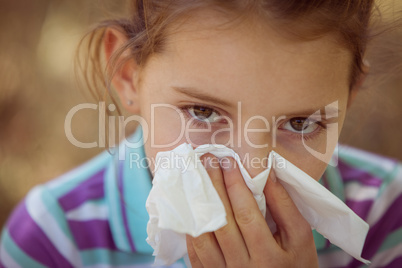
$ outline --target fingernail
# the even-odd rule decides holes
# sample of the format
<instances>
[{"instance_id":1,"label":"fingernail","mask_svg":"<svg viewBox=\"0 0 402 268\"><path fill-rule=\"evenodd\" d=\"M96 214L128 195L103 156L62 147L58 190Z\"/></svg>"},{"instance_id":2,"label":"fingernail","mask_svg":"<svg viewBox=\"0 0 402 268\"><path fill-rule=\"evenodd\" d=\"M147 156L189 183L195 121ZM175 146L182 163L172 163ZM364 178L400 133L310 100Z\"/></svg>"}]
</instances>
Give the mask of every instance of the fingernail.
<instances>
[{"instance_id":1,"label":"fingernail","mask_svg":"<svg viewBox=\"0 0 402 268\"><path fill-rule=\"evenodd\" d=\"M206 169L211 169L213 167L212 164L212 158L208 156L204 158L203 161L204 165Z\"/></svg>"},{"instance_id":2,"label":"fingernail","mask_svg":"<svg viewBox=\"0 0 402 268\"><path fill-rule=\"evenodd\" d=\"M228 157L224 157L220 159L220 164L223 169L227 171L232 170L234 167L235 163L233 159Z\"/></svg>"}]
</instances>

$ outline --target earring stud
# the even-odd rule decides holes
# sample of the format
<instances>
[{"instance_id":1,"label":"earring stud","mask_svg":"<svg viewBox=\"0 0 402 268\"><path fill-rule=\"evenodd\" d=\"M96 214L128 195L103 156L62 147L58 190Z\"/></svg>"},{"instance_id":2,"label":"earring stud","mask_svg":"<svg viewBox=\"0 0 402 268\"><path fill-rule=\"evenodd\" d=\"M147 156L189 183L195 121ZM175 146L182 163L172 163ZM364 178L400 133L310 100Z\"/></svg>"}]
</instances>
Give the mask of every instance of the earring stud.
<instances>
[{"instance_id":1,"label":"earring stud","mask_svg":"<svg viewBox=\"0 0 402 268\"><path fill-rule=\"evenodd\" d=\"M128 100L127 103L128 107L129 106L133 105L133 101L132 100Z\"/></svg>"}]
</instances>

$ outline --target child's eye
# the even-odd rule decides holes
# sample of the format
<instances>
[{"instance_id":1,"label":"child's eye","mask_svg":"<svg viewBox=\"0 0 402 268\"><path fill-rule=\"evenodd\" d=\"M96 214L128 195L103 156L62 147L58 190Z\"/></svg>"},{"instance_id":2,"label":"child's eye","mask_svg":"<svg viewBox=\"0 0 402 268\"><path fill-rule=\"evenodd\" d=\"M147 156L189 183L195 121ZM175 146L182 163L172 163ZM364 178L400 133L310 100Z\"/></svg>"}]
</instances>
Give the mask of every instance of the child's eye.
<instances>
[{"instance_id":1,"label":"child's eye","mask_svg":"<svg viewBox=\"0 0 402 268\"><path fill-rule=\"evenodd\" d=\"M293 132L298 133L308 134L314 132L318 128L321 126L315 121L311 120L307 118L299 117L289 119L286 123L285 122L282 128Z\"/></svg>"},{"instance_id":2,"label":"child's eye","mask_svg":"<svg viewBox=\"0 0 402 268\"><path fill-rule=\"evenodd\" d=\"M222 118L218 112L213 109L207 107L199 106L191 106L186 108L186 109L191 116L192 117L199 121L213 123L217 122L222 119Z\"/></svg>"}]
</instances>

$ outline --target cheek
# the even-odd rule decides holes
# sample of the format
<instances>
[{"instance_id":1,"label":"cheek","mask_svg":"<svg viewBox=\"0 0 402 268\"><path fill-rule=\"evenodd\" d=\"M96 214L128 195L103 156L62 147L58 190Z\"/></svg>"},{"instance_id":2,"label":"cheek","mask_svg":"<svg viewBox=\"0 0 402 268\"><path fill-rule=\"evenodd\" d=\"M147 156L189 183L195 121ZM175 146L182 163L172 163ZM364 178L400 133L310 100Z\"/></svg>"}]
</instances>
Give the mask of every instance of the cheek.
<instances>
[{"instance_id":1,"label":"cheek","mask_svg":"<svg viewBox=\"0 0 402 268\"><path fill-rule=\"evenodd\" d=\"M181 132L182 126L182 121L178 113L172 108L164 106L152 106L152 108L150 104L151 110L146 114L142 115L146 122L148 129L148 135L146 138L146 142L144 146L146 156L149 162L150 169L153 175L154 173L155 163L155 159L158 152L163 151L168 151L173 149L184 142Z\"/></svg>"},{"instance_id":2,"label":"cheek","mask_svg":"<svg viewBox=\"0 0 402 268\"><path fill-rule=\"evenodd\" d=\"M152 108L150 120L150 131L152 146L157 148L166 149L178 146L182 138L183 134L184 124L183 116L172 106L165 105L153 106Z\"/></svg>"},{"instance_id":3,"label":"cheek","mask_svg":"<svg viewBox=\"0 0 402 268\"><path fill-rule=\"evenodd\" d=\"M293 139L286 136L277 135L277 147L273 149L283 156L292 163L315 179L319 180L333 157L334 151L338 142L340 133L342 128L345 116L344 114L339 114L337 122L327 125L327 130L313 138L302 139L302 138ZM342 109L346 107L341 107Z\"/></svg>"},{"instance_id":4,"label":"cheek","mask_svg":"<svg viewBox=\"0 0 402 268\"><path fill-rule=\"evenodd\" d=\"M148 141L144 146L145 154L148 161L149 168L153 176L154 176L155 172L155 162L156 154L159 152L156 149L151 147Z\"/></svg>"},{"instance_id":5,"label":"cheek","mask_svg":"<svg viewBox=\"0 0 402 268\"><path fill-rule=\"evenodd\" d=\"M319 180L325 171L326 167L327 167L327 163L321 161L313 156L308 156L296 162L293 163L317 181Z\"/></svg>"},{"instance_id":6,"label":"cheek","mask_svg":"<svg viewBox=\"0 0 402 268\"><path fill-rule=\"evenodd\" d=\"M175 106L167 104L152 104L148 112L142 114L148 126L148 134L149 148L154 148L163 151L171 150L183 143L188 143L196 147L203 144L214 143L223 144L227 143L229 133L233 133L233 129L222 129L213 126L207 127L201 127L194 125L194 120L189 120L184 111L181 111Z\"/></svg>"},{"instance_id":7,"label":"cheek","mask_svg":"<svg viewBox=\"0 0 402 268\"><path fill-rule=\"evenodd\" d=\"M310 150L310 152L304 148L290 149L281 145L274 149L276 151L286 159L290 162L313 178L318 181L324 173L327 166L332 156L336 144L332 147L328 149L330 150L327 155L314 155Z\"/></svg>"}]
</instances>

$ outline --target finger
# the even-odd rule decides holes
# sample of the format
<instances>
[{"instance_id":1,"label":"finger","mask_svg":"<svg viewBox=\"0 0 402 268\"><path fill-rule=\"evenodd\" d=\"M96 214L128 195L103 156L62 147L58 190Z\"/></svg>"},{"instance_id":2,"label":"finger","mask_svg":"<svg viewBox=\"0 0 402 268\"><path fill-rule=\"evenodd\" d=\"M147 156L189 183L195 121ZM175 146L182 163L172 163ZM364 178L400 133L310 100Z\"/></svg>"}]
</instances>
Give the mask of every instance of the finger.
<instances>
[{"instance_id":1,"label":"finger","mask_svg":"<svg viewBox=\"0 0 402 268\"><path fill-rule=\"evenodd\" d=\"M270 176L264 189L267 205L276 224L280 235L280 243L284 249L291 247L306 247L309 245L314 244L311 228L309 224L304 218L285 189L276 177L274 170L272 170L269 176Z\"/></svg>"},{"instance_id":2,"label":"finger","mask_svg":"<svg viewBox=\"0 0 402 268\"><path fill-rule=\"evenodd\" d=\"M225 186L222 171L221 171L219 159L211 154L206 154L202 159L213 184L225 208L227 224L215 232L215 236L221 249L227 265L230 266L233 264L245 263L249 258L248 252L242 236L235 220Z\"/></svg>"},{"instance_id":3,"label":"finger","mask_svg":"<svg viewBox=\"0 0 402 268\"><path fill-rule=\"evenodd\" d=\"M237 164L233 158L227 158L227 164L222 164L222 168L226 187L234 215L247 247L251 258L256 259L260 258L268 253L274 254L278 247L261 212L260 211L253 195L245 183Z\"/></svg>"},{"instance_id":4,"label":"finger","mask_svg":"<svg viewBox=\"0 0 402 268\"><path fill-rule=\"evenodd\" d=\"M188 235L186 235L187 252L188 254L189 259L193 268L202 268L203 266L200 260L197 255L192 242L192 237Z\"/></svg>"},{"instance_id":5,"label":"finger","mask_svg":"<svg viewBox=\"0 0 402 268\"><path fill-rule=\"evenodd\" d=\"M214 233L206 233L196 237L190 237L189 239L196 254L203 267L225 267L225 260L217 241L216 240Z\"/></svg>"}]
</instances>

